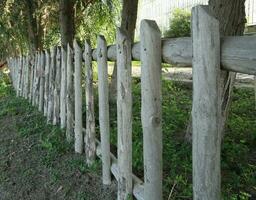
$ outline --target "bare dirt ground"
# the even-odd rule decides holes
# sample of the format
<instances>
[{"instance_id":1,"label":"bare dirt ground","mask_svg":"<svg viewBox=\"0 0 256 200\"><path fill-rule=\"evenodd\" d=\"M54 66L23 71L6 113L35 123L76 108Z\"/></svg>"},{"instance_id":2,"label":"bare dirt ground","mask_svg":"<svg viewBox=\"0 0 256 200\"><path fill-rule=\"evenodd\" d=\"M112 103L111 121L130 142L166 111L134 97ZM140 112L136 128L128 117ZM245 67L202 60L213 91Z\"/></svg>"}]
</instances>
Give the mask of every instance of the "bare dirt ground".
<instances>
[{"instance_id":1,"label":"bare dirt ground","mask_svg":"<svg viewBox=\"0 0 256 200\"><path fill-rule=\"evenodd\" d=\"M85 155L75 155L72 149L64 154L56 152L49 157L47 150L42 148L40 142L40 135L35 133L25 136L20 135L19 130L26 128L26 118L32 113L20 113L20 104L18 99L12 106L12 101L10 97L0 97L0 200L68 200L111 200L116 199L116 183L106 187L101 184L100 164L92 169L85 168ZM6 104L10 104L9 107L10 112L3 113Z\"/></svg>"}]
</instances>

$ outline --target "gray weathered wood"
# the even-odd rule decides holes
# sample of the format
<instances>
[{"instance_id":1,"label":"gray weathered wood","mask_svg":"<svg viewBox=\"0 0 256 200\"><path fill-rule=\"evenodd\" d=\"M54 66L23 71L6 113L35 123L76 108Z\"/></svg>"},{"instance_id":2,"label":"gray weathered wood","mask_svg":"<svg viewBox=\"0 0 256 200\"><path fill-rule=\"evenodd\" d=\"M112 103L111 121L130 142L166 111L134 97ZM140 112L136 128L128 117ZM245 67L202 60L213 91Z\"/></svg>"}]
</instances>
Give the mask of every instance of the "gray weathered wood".
<instances>
[{"instance_id":1,"label":"gray weathered wood","mask_svg":"<svg viewBox=\"0 0 256 200\"><path fill-rule=\"evenodd\" d=\"M85 66L86 84L85 84L86 104L86 125L85 144L86 160L88 165L92 165L94 163L95 159L96 151L95 130L95 123L94 108L94 104L93 83L93 78L92 57L92 51L91 46L89 41L86 41L85 44L84 56Z\"/></svg>"},{"instance_id":2,"label":"gray weathered wood","mask_svg":"<svg viewBox=\"0 0 256 200\"><path fill-rule=\"evenodd\" d=\"M231 37L223 37L221 44L221 65L222 69L242 73L248 74L252 74L256 75L256 36L237 36ZM162 38L162 62L172 64L183 66L192 66L192 40L188 36L183 38ZM132 48L132 60L140 60L140 42L134 44ZM108 47L108 58L111 62L116 60L116 45L112 45ZM97 60L96 52L96 48L93 52L93 60Z\"/></svg>"},{"instance_id":3,"label":"gray weathered wood","mask_svg":"<svg viewBox=\"0 0 256 200\"><path fill-rule=\"evenodd\" d=\"M60 99L60 114L61 128L65 128L66 126L66 89L67 85L66 80L67 76L66 72L67 62L67 53L65 48L63 47L61 47L61 82Z\"/></svg>"},{"instance_id":4,"label":"gray weathered wood","mask_svg":"<svg viewBox=\"0 0 256 200\"><path fill-rule=\"evenodd\" d=\"M118 145L118 169L119 173L118 180L118 200L125 200L132 197L132 112L131 75L131 42L128 37L126 32L118 28L117 31L117 94L117 107Z\"/></svg>"},{"instance_id":5,"label":"gray weathered wood","mask_svg":"<svg viewBox=\"0 0 256 200\"><path fill-rule=\"evenodd\" d=\"M220 74L220 44L219 23L217 19L215 19L206 6L195 6L192 11L192 24L193 46L193 110L192 108L193 142L192 152L193 158L193 199L199 199L216 200L221 199L220 180L220 163L221 137L219 128L220 110L219 80Z\"/></svg>"},{"instance_id":6,"label":"gray weathered wood","mask_svg":"<svg viewBox=\"0 0 256 200\"><path fill-rule=\"evenodd\" d=\"M30 60L31 71L30 80L30 87L29 91L30 89L29 95L29 99L30 103L32 103L33 97L33 87L34 73L35 61L34 63L35 57L34 55L31 55Z\"/></svg>"},{"instance_id":7,"label":"gray weathered wood","mask_svg":"<svg viewBox=\"0 0 256 200\"><path fill-rule=\"evenodd\" d=\"M75 135L75 152L80 153L84 152L83 151L83 147L84 143L83 141L82 124L82 89L81 76L82 70L81 72L82 64L82 51L76 40L75 39L73 44L74 50L75 63L74 78L75 98L75 131L74 129Z\"/></svg>"},{"instance_id":8,"label":"gray weathered wood","mask_svg":"<svg viewBox=\"0 0 256 200\"><path fill-rule=\"evenodd\" d=\"M73 135L74 135L73 123L74 119L74 85L73 78L74 72L73 55L73 51L68 43L67 48L67 97L66 95L67 103L67 111L66 130L66 138L68 142L70 142L74 139Z\"/></svg>"},{"instance_id":9,"label":"gray weathered wood","mask_svg":"<svg viewBox=\"0 0 256 200\"><path fill-rule=\"evenodd\" d=\"M57 48L56 63L55 86L54 91L54 104L53 121L53 125L56 125L60 123L60 95L61 73L61 50L58 46Z\"/></svg>"},{"instance_id":10,"label":"gray weathered wood","mask_svg":"<svg viewBox=\"0 0 256 200\"><path fill-rule=\"evenodd\" d=\"M100 134L101 138L102 158L102 172L103 184L107 185L111 183L110 162L110 135L109 128L110 130L109 119L109 101L108 94L109 96L108 87L108 75L107 66L108 68L107 61L107 47L105 38L102 36L98 36L97 43L98 46L97 51L98 76L98 85L99 107L99 114Z\"/></svg>"},{"instance_id":11,"label":"gray weathered wood","mask_svg":"<svg viewBox=\"0 0 256 200\"><path fill-rule=\"evenodd\" d=\"M143 145L144 167L144 199L151 200L162 200L162 122L162 118L161 103L162 99L161 90L161 34L155 22L147 20L143 20L141 23L141 28L140 32L141 40L141 63L142 61L141 70L142 70L141 77L141 90L142 102L141 115L143 131Z\"/></svg>"},{"instance_id":12,"label":"gray weathered wood","mask_svg":"<svg viewBox=\"0 0 256 200\"><path fill-rule=\"evenodd\" d=\"M37 75L38 59L38 52L35 53L34 69L33 84L33 92L32 105L35 106L36 104L36 96L37 80Z\"/></svg>"},{"instance_id":13,"label":"gray weathered wood","mask_svg":"<svg viewBox=\"0 0 256 200\"><path fill-rule=\"evenodd\" d=\"M143 181L139 179L136 175L132 174L133 186L133 194L137 200L144 200L144 190ZM117 162L117 158L111 153L110 152L111 162L111 171L116 180L118 180L119 174L118 166ZM96 150L96 154L101 160L102 158L101 145L100 140L99 142L96 138L97 146ZM84 130L83 130L84 132L86 131Z\"/></svg>"},{"instance_id":14,"label":"gray weathered wood","mask_svg":"<svg viewBox=\"0 0 256 200\"><path fill-rule=\"evenodd\" d=\"M44 107L44 93L45 77L45 55L43 51L39 53L40 57L40 66L39 75L40 79L39 96L39 111L42 112Z\"/></svg>"},{"instance_id":15,"label":"gray weathered wood","mask_svg":"<svg viewBox=\"0 0 256 200\"><path fill-rule=\"evenodd\" d=\"M49 90L48 103L47 120L48 123L52 123L53 118L54 100L54 88L55 82L56 60L56 47L52 47L50 51L50 63L49 80Z\"/></svg>"},{"instance_id":16,"label":"gray weathered wood","mask_svg":"<svg viewBox=\"0 0 256 200\"><path fill-rule=\"evenodd\" d=\"M47 116L48 107L49 95L49 85L50 81L49 77L50 67L50 55L48 50L46 50L45 53L45 78L44 95L44 116Z\"/></svg>"}]
</instances>

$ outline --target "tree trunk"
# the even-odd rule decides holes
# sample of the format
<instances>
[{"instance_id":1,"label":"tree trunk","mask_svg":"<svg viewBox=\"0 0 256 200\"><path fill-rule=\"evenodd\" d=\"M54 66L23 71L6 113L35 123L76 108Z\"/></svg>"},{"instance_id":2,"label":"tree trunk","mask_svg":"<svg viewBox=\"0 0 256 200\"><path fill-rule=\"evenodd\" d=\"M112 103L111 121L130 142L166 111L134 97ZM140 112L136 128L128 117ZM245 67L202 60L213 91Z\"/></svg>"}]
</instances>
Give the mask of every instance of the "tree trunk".
<instances>
[{"instance_id":1,"label":"tree trunk","mask_svg":"<svg viewBox=\"0 0 256 200\"><path fill-rule=\"evenodd\" d=\"M245 0L209 0L209 6L220 23L220 32L221 36L226 36L243 35L245 25L246 21L245 16ZM228 117L228 113L231 101L231 96L233 89L234 84L236 75L237 74L233 72L223 71L221 72L220 83L222 85L221 92L221 118L220 123L221 121L220 127L222 131L223 135L224 135L225 124ZM191 143L192 134L191 117L188 124L186 135L185 139Z\"/></svg>"},{"instance_id":2,"label":"tree trunk","mask_svg":"<svg viewBox=\"0 0 256 200\"><path fill-rule=\"evenodd\" d=\"M61 43L64 48L69 42L69 44L73 44L74 34L75 34L74 15L74 0L60 0L59 4L60 8L60 21L61 39Z\"/></svg>"},{"instance_id":3,"label":"tree trunk","mask_svg":"<svg viewBox=\"0 0 256 200\"><path fill-rule=\"evenodd\" d=\"M128 34L128 36L131 40L132 44L133 43L137 17L138 4L138 0L123 0L123 6L121 16L121 28L122 30L126 30ZM114 69L111 78L110 88L109 90L111 95L109 95L110 99L110 102L114 103L116 101L117 87L117 66L115 62L114 67Z\"/></svg>"},{"instance_id":4,"label":"tree trunk","mask_svg":"<svg viewBox=\"0 0 256 200\"><path fill-rule=\"evenodd\" d=\"M28 30L28 34L30 51L31 53L38 50L42 50L43 49L42 40L43 32L43 28L41 24L41 17L40 15L37 19L37 15L35 13L38 7L38 1L26 0L26 9L25 11L27 16Z\"/></svg>"}]
</instances>

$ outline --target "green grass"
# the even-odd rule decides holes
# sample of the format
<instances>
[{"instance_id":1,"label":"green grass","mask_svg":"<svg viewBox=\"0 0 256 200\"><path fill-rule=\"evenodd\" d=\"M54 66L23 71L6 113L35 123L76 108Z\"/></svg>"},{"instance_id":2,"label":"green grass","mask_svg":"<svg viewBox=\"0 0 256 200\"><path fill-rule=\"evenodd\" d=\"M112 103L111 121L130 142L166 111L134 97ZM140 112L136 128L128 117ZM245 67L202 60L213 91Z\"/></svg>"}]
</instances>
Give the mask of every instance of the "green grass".
<instances>
[{"instance_id":1,"label":"green grass","mask_svg":"<svg viewBox=\"0 0 256 200\"><path fill-rule=\"evenodd\" d=\"M222 193L223 199L250 199L252 192L255 196L256 190L256 164L255 160L256 148L256 112L254 108L254 94L252 90L244 89L234 89L233 101L227 126L226 134L222 146ZM171 199L192 199L192 150L191 145L184 142L184 136L191 109L192 94L191 90L181 85L173 83L169 81L163 81L162 87L163 99L162 107L163 113L163 171L164 199L167 199L172 188L173 188ZM142 130L140 116L141 107L140 100L140 81L134 78L133 83L133 172L143 179L143 157ZM113 108L110 113L111 119L111 142L112 146L117 145L117 129L116 114Z\"/></svg>"},{"instance_id":2,"label":"green grass","mask_svg":"<svg viewBox=\"0 0 256 200\"><path fill-rule=\"evenodd\" d=\"M246 89L235 89L225 136L222 145L222 158L221 162L222 172L222 196L224 200L253 199L252 194L256 195L256 112L254 102L254 91ZM191 104L192 94L191 90L181 85L173 83L169 81L163 81L162 85L163 101L162 107L163 111L163 155L164 199L167 199L171 190L173 189L171 199L192 199L192 168L191 145L184 142L184 136L191 109ZM13 91L6 83L4 86L0 85L0 100L6 103L0 103L0 119L7 115L19 115L24 116L17 122L18 132L23 137L35 134L40 136L40 148L47 149L47 154L41 160L42 165L52 168L58 155L63 155L73 147L65 142L65 135L63 131L56 127L46 124L45 118L25 100L16 97ZM140 81L134 78L133 83L133 172L143 179L143 157L142 130L140 116L141 102ZM67 162L67 165L70 170L78 170L82 173L86 173L90 171L96 171L100 169L100 163L98 162L89 169L81 158L74 158ZM112 151L116 152L117 136L117 121L116 117L115 106L112 105L110 114L111 142ZM97 97L95 97L96 129L99 132ZM51 175L53 181L59 181L59 172L53 169ZM86 195L82 192L77 195L77 199L86 199ZM32 173L34 171L26 171L24 175Z\"/></svg>"}]
</instances>

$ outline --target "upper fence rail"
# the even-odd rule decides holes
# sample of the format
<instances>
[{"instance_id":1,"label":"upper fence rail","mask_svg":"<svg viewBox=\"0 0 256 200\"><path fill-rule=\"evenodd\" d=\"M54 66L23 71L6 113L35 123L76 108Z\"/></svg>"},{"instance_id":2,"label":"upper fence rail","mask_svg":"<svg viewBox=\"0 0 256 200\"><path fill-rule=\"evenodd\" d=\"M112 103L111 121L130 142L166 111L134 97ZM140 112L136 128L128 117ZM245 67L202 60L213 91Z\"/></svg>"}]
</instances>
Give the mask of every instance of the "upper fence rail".
<instances>
[{"instance_id":1,"label":"upper fence rail","mask_svg":"<svg viewBox=\"0 0 256 200\"><path fill-rule=\"evenodd\" d=\"M221 66L223 70L225 70L247 74L256 75L256 36L230 36L221 38ZM190 67L192 66L192 38L188 37L184 37L182 38L162 38L162 62L165 63L185 66ZM132 59L136 61L140 61L140 42L138 42L133 44L132 49ZM108 48L108 61L116 61L116 45L109 45ZM96 52L96 48L93 51L93 60L96 61L97 59Z\"/></svg>"}]
</instances>

